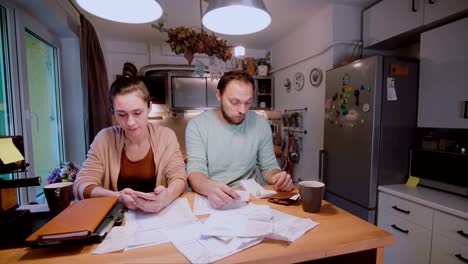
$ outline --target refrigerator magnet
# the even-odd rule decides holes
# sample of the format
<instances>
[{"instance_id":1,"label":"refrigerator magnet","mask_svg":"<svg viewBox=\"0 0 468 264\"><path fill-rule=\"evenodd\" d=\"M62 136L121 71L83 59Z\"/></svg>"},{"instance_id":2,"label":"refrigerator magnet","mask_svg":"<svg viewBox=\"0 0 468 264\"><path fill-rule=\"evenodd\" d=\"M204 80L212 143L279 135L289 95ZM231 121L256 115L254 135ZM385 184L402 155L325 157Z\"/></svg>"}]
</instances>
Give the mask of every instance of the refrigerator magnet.
<instances>
[{"instance_id":1,"label":"refrigerator magnet","mask_svg":"<svg viewBox=\"0 0 468 264\"><path fill-rule=\"evenodd\" d=\"M367 104L364 104L362 109L363 109L364 112L368 112L370 109L370 105L366 103Z\"/></svg>"}]
</instances>

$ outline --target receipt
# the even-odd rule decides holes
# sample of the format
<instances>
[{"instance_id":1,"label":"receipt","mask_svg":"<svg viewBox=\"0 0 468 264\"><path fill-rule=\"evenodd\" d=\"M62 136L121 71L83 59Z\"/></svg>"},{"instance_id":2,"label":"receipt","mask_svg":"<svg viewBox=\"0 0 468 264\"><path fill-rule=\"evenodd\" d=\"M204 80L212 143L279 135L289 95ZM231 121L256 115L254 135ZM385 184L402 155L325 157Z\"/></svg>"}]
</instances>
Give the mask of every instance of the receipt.
<instances>
[{"instance_id":1,"label":"receipt","mask_svg":"<svg viewBox=\"0 0 468 264\"><path fill-rule=\"evenodd\" d=\"M102 254L124 250L126 248L128 239L127 230L125 226L114 226L104 239L92 253L93 254Z\"/></svg>"}]
</instances>

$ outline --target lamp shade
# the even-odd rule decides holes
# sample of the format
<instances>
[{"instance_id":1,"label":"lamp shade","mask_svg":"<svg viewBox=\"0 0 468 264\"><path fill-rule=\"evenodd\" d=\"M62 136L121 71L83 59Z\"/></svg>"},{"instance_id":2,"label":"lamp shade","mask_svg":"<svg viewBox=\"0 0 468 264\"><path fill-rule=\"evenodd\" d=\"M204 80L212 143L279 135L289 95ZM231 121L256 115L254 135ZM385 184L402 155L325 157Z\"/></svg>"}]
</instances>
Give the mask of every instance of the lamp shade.
<instances>
[{"instance_id":1,"label":"lamp shade","mask_svg":"<svg viewBox=\"0 0 468 264\"><path fill-rule=\"evenodd\" d=\"M210 30L218 33L230 35L240 35L249 34L260 31L268 27L271 22L271 16L262 0L211 0L205 13L202 18L202 22L205 27Z\"/></svg>"},{"instance_id":2,"label":"lamp shade","mask_svg":"<svg viewBox=\"0 0 468 264\"><path fill-rule=\"evenodd\" d=\"M99 17L117 22L135 24L152 22L160 18L163 10L160 4L155 0L136 0L132 1L124 0L76 0L79 6L88 12Z\"/></svg>"}]
</instances>

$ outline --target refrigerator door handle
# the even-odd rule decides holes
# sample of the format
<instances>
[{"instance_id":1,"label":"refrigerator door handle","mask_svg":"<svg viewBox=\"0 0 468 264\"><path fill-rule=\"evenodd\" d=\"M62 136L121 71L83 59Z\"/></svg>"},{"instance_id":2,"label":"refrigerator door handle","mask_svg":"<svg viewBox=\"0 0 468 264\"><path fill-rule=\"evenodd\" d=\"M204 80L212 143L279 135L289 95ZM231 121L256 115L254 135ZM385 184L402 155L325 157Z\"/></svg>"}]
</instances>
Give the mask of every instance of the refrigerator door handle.
<instances>
[{"instance_id":1,"label":"refrigerator door handle","mask_svg":"<svg viewBox=\"0 0 468 264\"><path fill-rule=\"evenodd\" d=\"M324 181L324 164L325 154L325 150L320 150L319 153L319 181L322 182Z\"/></svg>"}]
</instances>

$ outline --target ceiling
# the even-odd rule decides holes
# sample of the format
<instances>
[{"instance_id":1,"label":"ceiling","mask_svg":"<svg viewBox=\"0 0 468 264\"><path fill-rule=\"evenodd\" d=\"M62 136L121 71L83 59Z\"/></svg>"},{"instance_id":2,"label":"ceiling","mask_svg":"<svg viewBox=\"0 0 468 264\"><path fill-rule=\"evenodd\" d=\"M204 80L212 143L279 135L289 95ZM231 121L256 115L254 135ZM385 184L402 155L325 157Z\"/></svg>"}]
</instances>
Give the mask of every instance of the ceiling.
<instances>
[{"instance_id":1,"label":"ceiling","mask_svg":"<svg viewBox=\"0 0 468 264\"><path fill-rule=\"evenodd\" d=\"M216 35L226 39L230 45L242 45L251 49L269 49L271 45L280 39L290 31L304 23L311 16L323 9L327 4L334 3L358 6L363 8L368 6L376 0L268 0L264 0L265 5L272 16L272 22L268 28L260 32L242 36ZM114 22L97 17L83 10L81 10L84 15L94 26L99 35L109 40L140 42L159 44L163 42L167 39L167 35L152 27L151 23L141 24L126 24ZM200 28L200 1L196 0L159 0L164 10L165 14L163 17L164 27L168 28L180 26L192 27ZM203 12L207 7L207 1L201 1ZM243 19L240 15L239 19Z\"/></svg>"}]
</instances>

